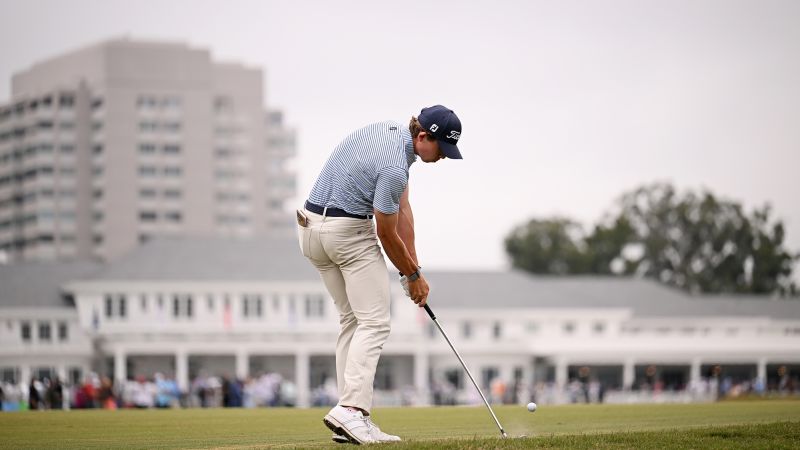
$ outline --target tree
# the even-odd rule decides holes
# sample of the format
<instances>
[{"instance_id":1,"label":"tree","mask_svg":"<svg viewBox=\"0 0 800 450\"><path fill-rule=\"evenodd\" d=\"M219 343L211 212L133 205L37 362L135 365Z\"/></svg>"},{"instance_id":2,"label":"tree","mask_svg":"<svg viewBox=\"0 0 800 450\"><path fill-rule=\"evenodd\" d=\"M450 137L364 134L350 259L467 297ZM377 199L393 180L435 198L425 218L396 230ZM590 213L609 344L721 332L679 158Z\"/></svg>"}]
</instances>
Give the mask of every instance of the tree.
<instances>
[{"instance_id":1,"label":"tree","mask_svg":"<svg viewBox=\"0 0 800 450\"><path fill-rule=\"evenodd\" d=\"M568 219L555 218L546 220L540 220L532 219L527 223L515 228L505 240L506 251L511 257L515 267L535 273L558 274L567 274L586 273L588 268L585 253L581 248L582 230L578 224Z\"/></svg>"},{"instance_id":2,"label":"tree","mask_svg":"<svg viewBox=\"0 0 800 450\"><path fill-rule=\"evenodd\" d=\"M641 187L622 196L614 213L607 214L604 221L594 226L589 235L582 235L580 227L567 219L530 221L527 227L517 227L506 240L506 247L514 266L534 273L567 274L589 273L600 274L633 274L653 278L667 284L692 292L714 293L727 292L763 294L767 293L796 294L796 287L791 281L792 265L799 256L791 254L784 246L784 224L770 220L771 207L765 206L747 215L740 204L718 198L709 192L677 194L671 185L662 183ZM550 240L556 240L558 245L542 246Z\"/></svg>"}]
</instances>

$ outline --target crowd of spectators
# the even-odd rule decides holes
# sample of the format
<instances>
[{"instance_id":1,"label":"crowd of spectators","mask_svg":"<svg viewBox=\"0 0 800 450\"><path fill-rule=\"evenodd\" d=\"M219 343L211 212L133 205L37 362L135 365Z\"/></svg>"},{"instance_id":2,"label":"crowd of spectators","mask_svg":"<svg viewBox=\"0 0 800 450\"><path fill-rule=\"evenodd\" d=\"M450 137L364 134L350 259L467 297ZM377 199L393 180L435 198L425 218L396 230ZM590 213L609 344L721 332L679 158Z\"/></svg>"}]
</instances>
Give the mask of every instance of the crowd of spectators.
<instances>
[{"instance_id":1,"label":"crowd of spectators","mask_svg":"<svg viewBox=\"0 0 800 450\"><path fill-rule=\"evenodd\" d=\"M109 377L90 373L81 384L67 385L58 378L31 379L29 383L0 383L0 403L3 411L100 408L111 410L120 408L235 407L253 408L295 406L297 401L296 385L276 372L239 380L235 377L208 375L202 372L191 381L187 391L182 391L174 378L158 373L149 378L138 376L123 383L116 383ZM489 402L496 404L522 404L532 401L543 404L566 403L603 403L608 395L611 402L632 402L664 399L676 394L690 401L711 400L747 396L800 395L800 386L797 376L792 376L782 367L778 378L771 378L769 384L759 379L737 379L727 376L706 377L683 386L666 385L657 378L637 383L631 391L608 389L596 379L572 379L561 389L553 382L539 382L531 385L518 381L506 383L498 377L482 388ZM431 402L436 405L477 404L482 402L479 393L469 385L459 389L450 381L438 379L432 383L429 399L421 398L410 388L402 391L398 405L425 404ZM312 406L330 406L336 404L338 396L335 379L329 377L311 391L310 400Z\"/></svg>"},{"instance_id":2,"label":"crowd of spectators","mask_svg":"<svg viewBox=\"0 0 800 450\"><path fill-rule=\"evenodd\" d=\"M62 409L101 409L136 408L140 409L190 407L265 407L294 406L296 402L296 384L276 373L267 373L257 377L249 377L243 380L226 376L209 376L201 373L191 381L188 391L182 392L175 379L160 373L154 374L152 378L138 376L123 383L116 383L109 377L91 373L80 384L66 385L57 378L31 379L29 383L0 383L0 403L3 411Z\"/></svg>"}]
</instances>

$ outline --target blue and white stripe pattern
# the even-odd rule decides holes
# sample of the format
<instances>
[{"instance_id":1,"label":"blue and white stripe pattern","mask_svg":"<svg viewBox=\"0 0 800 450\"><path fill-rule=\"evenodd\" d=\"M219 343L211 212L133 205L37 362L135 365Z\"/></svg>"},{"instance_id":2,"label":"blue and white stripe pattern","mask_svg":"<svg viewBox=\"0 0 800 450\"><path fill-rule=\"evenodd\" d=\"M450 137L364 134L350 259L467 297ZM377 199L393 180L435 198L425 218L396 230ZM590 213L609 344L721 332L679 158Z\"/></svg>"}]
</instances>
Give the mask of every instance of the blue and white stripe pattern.
<instances>
[{"instance_id":1,"label":"blue and white stripe pattern","mask_svg":"<svg viewBox=\"0 0 800 450\"><path fill-rule=\"evenodd\" d=\"M354 132L345 138L335 149L326 163L307 200L317 205L341 209L351 214L364 215L374 214L374 209L386 214L396 214L399 210L400 198L408 183L408 171L411 165L416 159L413 149L413 144L408 127L391 121L386 121L369 125Z\"/></svg>"}]
</instances>

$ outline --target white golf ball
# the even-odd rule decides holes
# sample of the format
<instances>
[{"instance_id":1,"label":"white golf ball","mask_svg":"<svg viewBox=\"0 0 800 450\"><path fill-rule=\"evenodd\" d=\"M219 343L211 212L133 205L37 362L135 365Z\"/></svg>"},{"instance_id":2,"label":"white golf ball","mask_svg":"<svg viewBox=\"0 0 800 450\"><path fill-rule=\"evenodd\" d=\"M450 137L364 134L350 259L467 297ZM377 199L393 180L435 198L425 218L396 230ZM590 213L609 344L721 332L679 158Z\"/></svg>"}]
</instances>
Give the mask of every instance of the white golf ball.
<instances>
[{"instance_id":1,"label":"white golf ball","mask_svg":"<svg viewBox=\"0 0 800 450\"><path fill-rule=\"evenodd\" d=\"M527 410L530 412L535 412L537 409L537 404L533 402L531 402L527 404Z\"/></svg>"}]
</instances>

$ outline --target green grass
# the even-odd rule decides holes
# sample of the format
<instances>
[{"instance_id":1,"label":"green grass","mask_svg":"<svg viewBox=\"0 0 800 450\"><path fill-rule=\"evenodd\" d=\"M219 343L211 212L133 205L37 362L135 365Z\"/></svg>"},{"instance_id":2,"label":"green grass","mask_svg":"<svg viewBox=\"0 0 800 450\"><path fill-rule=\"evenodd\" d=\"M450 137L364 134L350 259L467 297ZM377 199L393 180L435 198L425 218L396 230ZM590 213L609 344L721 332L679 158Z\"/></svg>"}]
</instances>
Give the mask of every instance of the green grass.
<instances>
[{"instance_id":1,"label":"green grass","mask_svg":"<svg viewBox=\"0 0 800 450\"><path fill-rule=\"evenodd\" d=\"M498 417L510 436L528 435L521 439L502 440L485 407L385 408L374 410L374 419L385 431L402 436L406 442L389 446L393 448L462 449L506 448L637 448L721 448L800 448L800 401L751 401L688 405L578 405L541 407L536 413L529 413L521 406L495 408ZM321 420L325 409L206 409L181 410L59 411L7 413L0 414L0 448L132 448L285 448L332 447L341 449L352 447L333 444Z\"/></svg>"}]
</instances>

